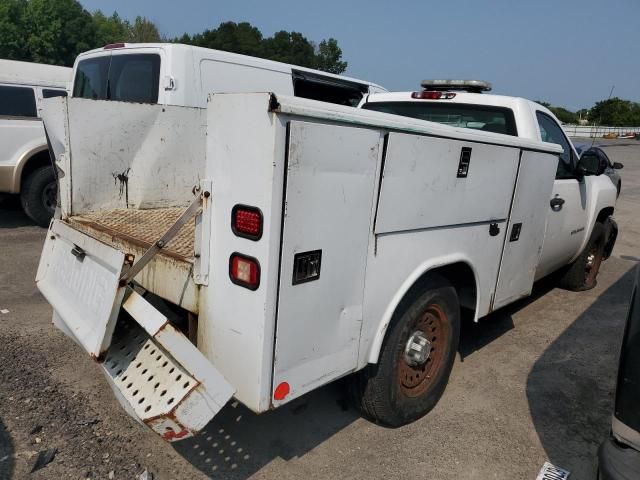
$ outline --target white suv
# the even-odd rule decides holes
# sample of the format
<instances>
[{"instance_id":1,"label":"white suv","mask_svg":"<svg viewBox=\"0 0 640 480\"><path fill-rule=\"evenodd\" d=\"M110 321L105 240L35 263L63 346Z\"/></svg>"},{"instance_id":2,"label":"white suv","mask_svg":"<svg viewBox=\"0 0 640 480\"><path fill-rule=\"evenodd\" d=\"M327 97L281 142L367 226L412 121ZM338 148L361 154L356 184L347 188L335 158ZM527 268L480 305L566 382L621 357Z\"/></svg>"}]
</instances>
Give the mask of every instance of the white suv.
<instances>
[{"instance_id":1,"label":"white suv","mask_svg":"<svg viewBox=\"0 0 640 480\"><path fill-rule=\"evenodd\" d=\"M42 226L47 226L55 210L57 189L55 176L49 156L47 142L43 125L40 119L41 103L43 99L58 96L66 96L66 89L71 77L71 68L7 60L0 60L0 194L20 194L22 206L29 217Z\"/></svg>"}]
</instances>

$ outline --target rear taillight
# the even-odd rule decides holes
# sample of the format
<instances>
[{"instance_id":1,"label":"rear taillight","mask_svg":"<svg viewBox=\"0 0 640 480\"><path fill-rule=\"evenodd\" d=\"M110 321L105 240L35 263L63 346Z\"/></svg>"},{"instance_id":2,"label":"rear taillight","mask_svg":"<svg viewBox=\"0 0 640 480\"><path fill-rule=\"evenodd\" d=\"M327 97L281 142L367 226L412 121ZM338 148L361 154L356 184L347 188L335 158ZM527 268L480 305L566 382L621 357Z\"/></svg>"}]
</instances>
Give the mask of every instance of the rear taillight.
<instances>
[{"instance_id":1,"label":"rear taillight","mask_svg":"<svg viewBox=\"0 0 640 480\"><path fill-rule=\"evenodd\" d=\"M260 281L260 266L257 259L237 253L233 253L230 257L229 264L229 274L231 281L235 284L242 286L251 290L255 290L259 287Z\"/></svg>"},{"instance_id":2,"label":"rear taillight","mask_svg":"<svg viewBox=\"0 0 640 480\"><path fill-rule=\"evenodd\" d=\"M125 43L111 43L113 44L108 44L103 47L103 49L107 50L108 49L112 49L123 48L125 47Z\"/></svg>"},{"instance_id":3,"label":"rear taillight","mask_svg":"<svg viewBox=\"0 0 640 480\"><path fill-rule=\"evenodd\" d=\"M235 205L232 210L231 227L235 235L256 241L260 239L262 235L263 223L263 217L261 211L257 208L244 205Z\"/></svg>"},{"instance_id":4,"label":"rear taillight","mask_svg":"<svg viewBox=\"0 0 640 480\"><path fill-rule=\"evenodd\" d=\"M451 92L431 91L424 90L426 91L414 92L411 94L411 98L416 99L427 99L431 100L442 99L450 99L455 98L456 94Z\"/></svg>"}]
</instances>

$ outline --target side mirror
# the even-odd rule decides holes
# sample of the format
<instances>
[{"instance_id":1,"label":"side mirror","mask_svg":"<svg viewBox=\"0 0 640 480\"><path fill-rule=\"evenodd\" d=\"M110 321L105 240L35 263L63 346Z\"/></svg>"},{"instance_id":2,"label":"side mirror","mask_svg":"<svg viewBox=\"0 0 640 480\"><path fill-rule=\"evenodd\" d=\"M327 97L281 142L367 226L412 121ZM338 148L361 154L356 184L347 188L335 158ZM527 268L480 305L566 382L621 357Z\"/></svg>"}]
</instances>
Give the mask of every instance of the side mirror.
<instances>
[{"instance_id":1,"label":"side mirror","mask_svg":"<svg viewBox=\"0 0 640 480\"><path fill-rule=\"evenodd\" d=\"M613 164L613 168L616 169L621 169L625 166L622 163L618 162L614 162Z\"/></svg>"},{"instance_id":2,"label":"side mirror","mask_svg":"<svg viewBox=\"0 0 640 480\"><path fill-rule=\"evenodd\" d=\"M587 153L583 154L579 161L577 166L576 173L579 177L582 172L582 176L587 175L601 175L605 169L605 165L601 162L597 155Z\"/></svg>"}]
</instances>

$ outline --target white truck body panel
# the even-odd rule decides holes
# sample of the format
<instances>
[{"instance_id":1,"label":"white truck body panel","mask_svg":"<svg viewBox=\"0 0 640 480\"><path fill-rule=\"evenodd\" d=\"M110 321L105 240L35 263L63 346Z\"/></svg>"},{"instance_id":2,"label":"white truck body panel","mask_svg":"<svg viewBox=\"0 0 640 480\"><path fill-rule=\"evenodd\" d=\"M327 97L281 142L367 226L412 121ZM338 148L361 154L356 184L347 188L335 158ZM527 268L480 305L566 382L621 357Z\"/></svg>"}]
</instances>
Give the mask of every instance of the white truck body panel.
<instances>
[{"instance_id":1,"label":"white truck body panel","mask_svg":"<svg viewBox=\"0 0 640 480\"><path fill-rule=\"evenodd\" d=\"M519 151L511 148L430 137L391 133L389 137L375 230L376 234L420 229L459 225L492 220L503 221L508 215L515 177L517 172ZM457 172L462 148L471 148L472 161L469 166L469 171L474 170L468 178L458 178ZM478 202L478 195L484 193L488 184L493 185L492 195ZM443 200L448 203L443 208L436 208ZM428 157L424 157L423 152L429 152ZM481 164L481 169L475 166Z\"/></svg>"},{"instance_id":2,"label":"white truck body panel","mask_svg":"<svg viewBox=\"0 0 640 480\"><path fill-rule=\"evenodd\" d=\"M541 251L534 278L537 280L569 264L579 256L589 240L595 220L601 212L613 213L616 199L616 189L608 179L601 176L586 176L582 178L556 178L549 193L548 202L557 197L565 201L560 209L546 208L546 232L543 239ZM385 92L367 96L361 102L360 107L378 103L390 103L437 104L441 107L449 103L454 109L456 105L476 105L482 107L498 107L511 110L517 127L517 137L539 141L543 138L537 116L538 111L552 119L562 131L560 123L550 110L539 104L523 98L488 94L471 93L457 90L452 98L440 99L414 99L411 92ZM567 140L573 159L579 158L572 143ZM504 302L496 301L493 308L498 308ZM440 109L441 114L446 109Z\"/></svg>"},{"instance_id":3,"label":"white truck body panel","mask_svg":"<svg viewBox=\"0 0 640 480\"><path fill-rule=\"evenodd\" d=\"M175 296L192 275L208 275L196 283L198 308L197 349L175 330L167 340L161 332L172 325L134 293L122 305L153 343L192 378L204 383L202 371L213 370L207 389L213 408L190 396L188 412L162 411L158 419L147 419L145 409L135 404L116 366L106 366L112 386L128 411L162 435L191 434L232 394L255 412L264 412L376 360L389 322L402 297L426 271L446 265L462 265L472 271L476 318L491 311L496 290L504 303L530 289L544 231L536 231L525 247L505 246L509 226L521 221L523 236L542 225L555 162L560 149L557 145L442 125L292 97L259 93L213 95L205 110L113 103L130 117L143 120L133 136L130 124L102 102L77 99L63 100L69 106L63 120L52 106L50 118L63 125L68 117L68 129L56 125L52 140L58 161L69 166L63 184L71 193L70 209L63 209L61 222L79 228L76 218L122 206L112 174L122 168L140 169L138 176L129 176L129 214L154 215L189 199L192 186L199 185L205 200L192 235L192 250L200 253L198 269L175 281L157 266L167 263L161 252L135 279L138 284L149 274L156 280L141 285L159 296L158 283L172 283ZM259 208L263 221L261 238L253 240L235 235L230 224L232 208L238 204ZM235 252L257 260L260 268L260 285L253 291L231 282L230 259ZM102 236L90 229L76 234L104 243L123 254L132 254L138 244L127 235ZM320 273L304 282L294 281L304 255L321 250L321 258L306 273ZM176 183L152 162L188 162ZM55 305L78 300L63 288L54 306L61 321L71 327L78 321ZM184 147L184 138L200 139L201 145L190 145L189 155L175 156L176 150L161 150L166 138ZM458 176L462 148L472 148L467 178ZM97 126L89 126L74 117L89 118L89 111L97 125L104 121L111 131L102 140ZM45 249L44 262L70 253ZM83 159L97 155L105 165L95 168ZM205 125L207 135L188 137L190 128L197 131ZM161 404L151 391L150 412ZM515 265L522 255L526 271L518 272ZM527 181L549 185L537 189L528 187ZM176 117L177 129L163 118ZM532 170L533 161L547 167ZM188 388L174 388L182 396Z\"/></svg>"},{"instance_id":4,"label":"white truck body panel","mask_svg":"<svg viewBox=\"0 0 640 480\"><path fill-rule=\"evenodd\" d=\"M209 304L199 310L214 318L207 341L216 366L237 390L236 397L252 409L254 405L278 405L375 360L390 317L401 297L419 276L431 268L464 261L476 271L478 290L478 317L488 313L495 289L520 150L524 148L545 152L553 163L558 146L404 119L396 123L396 117L278 95L271 120L265 109L271 100L265 95L213 95L209 113L207 176L214 180L210 282L208 293L200 297ZM471 163L468 181L495 169L494 157L510 149L514 152L506 172L512 176L501 219L492 219L490 214L457 225L404 231L373 232L373 220L384 208L391 213L396 199L377 194L381 175L383 188L387 177L381 172L384 136L388 134L392 145L394 136L425 138L420 147L407 152L413 160L435 165L431 141L449 142L432 136L449 136L456 154L447 160L447 175L455 177L462 144L480 148ZM228 228L216 229L215 225L227 224L231 207L238 203L257 206L264 212L264 235L259 243L237 238ZM253 292L240 288L228 289L229 255L236 250L260 260L265 287ZM314 282L292 285L294 255L322 248L321 277ZM274 369L271 388L259 388L255 378L262 378L265 358ZM285 399L247 396L271 392L285 382L291 391ZM280 278L276 318L273 311L273 280ZM282 222L282 248L266 245L279 236ZM491 219L500 225L498 236L489 235ZM266 152L277 152L269 162L257 160ZM237 351L256 353L237 362ZM270 334L275 336L275 358L271 358ZM485 195L496 188L491 181L483 186ZM430 198L431 190L425 186L420 196ZM286 203L278 208L277 201L284 195ZM395 203L397 213L408 206ZM359 281L363 267L365 274L364 286ZM342 211L347 197L348 216ZM407 180L414 173L407 169Z\"/></svg>"},{"instance_id":5,"label":"white truck body panel","mask_svg":"<svg viewBox=\"0 0 640 480\"><path fill-rule=\"evenodd\" d=\"M274 364L274 386L286 381L292 388L292 398L303 394L354 369L357 364L360 332L363 320L364 286L373 211L375 204L376 175L381 153L382 139L380 131L340 125L325 125L292 120L289 125L286 207L283 236L276 345ZM296 253L321 250L320 280L295 285L291 279Z\"/></svg>"},{"instance_id":6,"label":"white truck body panel","mask_svg":"<svg viewBox=\"0 0 640 480\"><path fill-rule=\"evenodd\" d=\"M204 170L204 140L206 128L204 113L201 109L153 105L138 105L116 102L73 99L69 104L69 128L77 134L70 137L70 167L73 172L70 205L63 205L63 210L70 215L79 214L90 211L96 204L106 209L127 208L148 209L156 206L171 207L188 205L192 197L191 190L198 182L198 173ZM183 194L167 196L165 191L169 186ZM101 119L100 123L91 121L99 114Z\"/></svg>"}]
</instances>

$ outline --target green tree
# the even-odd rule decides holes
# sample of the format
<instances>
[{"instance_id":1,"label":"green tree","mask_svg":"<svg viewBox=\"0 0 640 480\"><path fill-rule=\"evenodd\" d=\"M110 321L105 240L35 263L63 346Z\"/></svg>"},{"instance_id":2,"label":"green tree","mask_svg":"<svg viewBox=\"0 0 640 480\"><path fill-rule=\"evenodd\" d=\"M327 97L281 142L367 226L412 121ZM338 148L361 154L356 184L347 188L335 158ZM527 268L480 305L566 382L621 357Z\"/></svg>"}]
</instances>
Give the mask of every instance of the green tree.
<instances>
[{"instance_id":1,"label":"green tree","mask_svg":"<svg viewBox=\"0 0 640 480\"><path fill-rule=\"evenodd\" d=\"M0 58L21 60L25 58L26 54L26 48L24 40L24 33L22 30L24 23L24 13L26 5L26 0L0 0Z\"/></svg>"},{"instance_id":2,"label":"green tree","mask_svg":"<svg viewBox=\"0 0 640 480\"><path fill-rule=\"evenodd\" d=\"M341 73L347 68L347 62L342 61L342 52L336 39L322 40L317 47L299 32L278 31L271 37L264 38L260 30L248 23L223 22L216 29L208 29L200 33L190 35L186 33L172 41L187 44L259 57L311 68L315 68L333 73Z\"/></svg>"},{"instance_id":3,"label":"green tree","mask_svg":"<svg viewBox=\"0 0 640 480\"><path fill-rule=\"evenodd\" d=\"M535 102L549 109L562 123L571 124L576 124L578 121L578 115L575 113L563 107L557 107L552 105L548 102L543 101L539 100L535 100Z\"/></svg>"},{"instance_id":4,"label":"green tree","mask_svg":"<svg viewBox=\"0 0 640 480\"><path fill-rule=\"evenodd\" d=\"M316 68L330 73L339 74L344 72L349 64L345 61L341 61L342 55L342 51L338 45L337 40L333 38L329 38L328 40L322 40L319 45L316 55Z\"/></svg>"},{"instance_id":5,"label":"green tree","mask_svg":"<svg viewBox=\"0 0 640 480\"><path fill-rule=\"evenodd\" d=\"M23 22L21 26L21 36L25 44L24 59L36 62L63 65L72 65L77 55L82 52L93 48L96 44L96 29L91 15L75 0L29 0L26 4L23 15Z\"/></svg>"},{"instance_id":6,"label":"green tree","mask_svg":"<svg viewBox=\"0 0 640 480\"><path fill-rule=\"evenodd\" d=\"M112 43L124 42L129 41L129 34L130 26L128 21L121 19L119 15L115 12L109 17L107 17L99 10L93 13L93 19L96 30L96 40L97 46L103 46Z\"/></svg>"},{"instance_id":7,"label":"green tree","mask_svg":"<svg viewBox=\"0 0 640 480\"><path fill-rule=\"evenodd\" d=\"M576 124L578 120L576 113L572 112L567 109L563 107L550 107L549 109L553 112L556 117L563 123L570 124Z\"/></svg>"},{"instance_id":8,"label":"green tree","mask_svg":"<svg viewBox=\"0 0 640 480\"><path fill-rule=\"evenodd\" d=\"M188 43L207 48L215 49L248 55L257 56L262 56L263 51L262 44L263 38L261 32L256 28L245 22L237 24L234 22L222 22L217 29L207 30L190 38L186 33L178 40L182 43Z\"/></svg>"},{"instance_id":9,"label":"green tree","mask_svg":"<svg viewBox=\"0 0 640 480\"><path fill-rule=\"evenodd\" d=\"M603 101L597 102L590 112L590 121L600 125L615 126L640 126L640 104L615 97Z\"/></svg>"},{"instance_id":10,"label":"green tree","mask_svg":"<svg viewBox=\"0 0 640 480\"><path fill-rule=\"evenodd\" d=\"M304 37L301 33L296 32L278 31L271 37L264 40L264 48L265 58L296 65L312 68L316 67L316 62L314 49L314 45Z\"/></svg>"},{"instance_id":11,"label":"green tree","mask_svg":"<svg viewBox=\"0 0 640 480\"><path fill-rule=\"evenodd\" d=\"M148 43L159 42L161 41L161 37L156 25L145 17L137 16L133 24L128 26L128 35L127 42L138 43Z\"/></svg>"}]
</instances>

